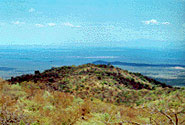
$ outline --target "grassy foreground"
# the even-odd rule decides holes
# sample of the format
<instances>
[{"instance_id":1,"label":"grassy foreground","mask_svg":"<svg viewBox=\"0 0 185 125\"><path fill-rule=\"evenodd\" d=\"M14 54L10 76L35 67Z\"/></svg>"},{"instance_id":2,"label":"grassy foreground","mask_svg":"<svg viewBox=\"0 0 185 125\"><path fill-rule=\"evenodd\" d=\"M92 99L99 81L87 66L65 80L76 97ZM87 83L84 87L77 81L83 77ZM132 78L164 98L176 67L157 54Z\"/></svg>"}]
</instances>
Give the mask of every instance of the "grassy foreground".
<instances>
[{"instance_id":1,"label":"grassy foreground","mask_svg":"<svg viewBox=\"0 0 185 125\"><path fill-rule=\"evenodd\" d=\"M34 75L30 74L12 78L8 81L0 80L0 120L1 124L17 124L24 125L28 124L37 125L67 125L71 124L84 125L102 125L106 124L109 125L116 124L120 125L123 124L127 125L132 124L138 125L142 124L171 125L181 125L185 124L185 88L175 88L164 84L137 73L132 73L112 66L102 65L87 64L76 67L77 66L64 66L47 70L42 73L36 71Z\"/></svg>"}]
</instances>

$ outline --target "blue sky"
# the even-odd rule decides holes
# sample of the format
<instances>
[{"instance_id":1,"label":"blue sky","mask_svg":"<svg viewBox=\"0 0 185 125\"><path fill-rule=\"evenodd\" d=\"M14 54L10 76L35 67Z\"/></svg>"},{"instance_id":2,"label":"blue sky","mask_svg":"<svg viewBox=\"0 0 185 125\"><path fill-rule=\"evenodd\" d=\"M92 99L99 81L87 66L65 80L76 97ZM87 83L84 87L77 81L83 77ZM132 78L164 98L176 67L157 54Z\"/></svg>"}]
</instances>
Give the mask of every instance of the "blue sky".
<instances>
[{"instance_id":1,"label":"blue sky","mask_svg":"<svg viewBox=\"0 0 185 125\"><path fill-rule=\"evenodd\" d=\"M0 45L52 45L69 46L74 45L105 46L144 46L146 45L156 47L168 45L169 46L173 46L177 45L182 47L184 45L185 37L185 0L0 0Z\"/></svg>"}]
</instances>

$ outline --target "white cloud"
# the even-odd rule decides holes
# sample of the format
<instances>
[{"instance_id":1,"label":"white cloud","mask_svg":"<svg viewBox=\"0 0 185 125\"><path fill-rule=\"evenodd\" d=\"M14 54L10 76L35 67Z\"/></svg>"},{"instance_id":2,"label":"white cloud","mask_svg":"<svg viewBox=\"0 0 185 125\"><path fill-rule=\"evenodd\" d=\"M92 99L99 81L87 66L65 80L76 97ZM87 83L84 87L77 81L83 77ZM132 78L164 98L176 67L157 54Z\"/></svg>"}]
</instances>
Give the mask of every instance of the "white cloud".
<instances>
[{"instance_id":1,"label":"white cloud","mask_svg":"<svg viewBox=\"0 0 185 125\"><path fill-rule=\"evenodd\" d=\"M52 26L50 27L56 26L56 23L48 23L48 26Z\"/></svg>"},{"instance_id":2,"label":"white cloud","mask_svg":"<svg viewBox=\"0 0 185 125\"><path fill-rule=\"evenodd\" d=\"M169 22L158 22L157 20L153 19L145 21L143 21L141 22L147 25L161 25L159 24L165 25L169 25L171 23Z\"/></svg>"},{"instance_id":3,"label":"white cloud","mask_svg":"<svg viewBox=\"0 0 185 125\"><path fill-rule=\"evenodd\" d=\"M16 25L20 25L25 24L25 22L15 21L16 22L11 22Z\"/></svg>"},{"instance_id":4,"label":"white cloud","mask_svg":"<svg viewBox=\"0 0 185 125\"><path fill-rule=\"evenodd\" d=\"M151 24L155 24L156 25L160 23L156 20L154 19L150 19L152 20L142 21L142 22L147 25Z\"/></svg>"},{"instance_id":5,"label":"white cloud","mask_svg":"<svg viewBox=\"0 0 185 125\"><path fill-rule=\"evenodd\" d=\"M171 24L168 22L162 22L161 24L167 25Z\"/></svg>"},{"instance_id":6,"label":"white cloud","mask_svg":"<svg viewBox=\"0 0 185 125\"><path fill-rule=\"evenodd\" d=\"M45 27L44 26L43 24L36 24L34 25L41 28L41 27Z\"/></svg>"},{"instance_id":7,"label":"white cloud","mask_svg":"<svg viewBox=\"0 0 185 125\"><path fill-rule=\"evenodd\" d=\"M82 27L78 25L76 26L68 22L64 23L62 25L70 27L74 27L78 28Z\"/></svg>"},{"instance_id":8,"label":"white cloud","mask_svg":"<svg viewBox=\"0 0 185 125\"><path fill-rule=\"evenodd\" d=\"M30 8L29 11L30 13L35 12L35 9L34 8Z\"/></svg>"}]
</instances>

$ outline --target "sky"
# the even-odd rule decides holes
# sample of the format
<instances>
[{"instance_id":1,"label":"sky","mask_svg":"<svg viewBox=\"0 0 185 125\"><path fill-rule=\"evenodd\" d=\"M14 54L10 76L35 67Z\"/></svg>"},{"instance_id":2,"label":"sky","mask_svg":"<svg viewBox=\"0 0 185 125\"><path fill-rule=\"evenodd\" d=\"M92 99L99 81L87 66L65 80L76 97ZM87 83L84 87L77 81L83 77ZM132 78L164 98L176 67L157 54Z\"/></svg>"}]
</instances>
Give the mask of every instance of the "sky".
<instances>
[{"instance_id":1,"label":"sky","mask_svg":"<svg viewBox=\"0 0 185 125\"><path fill-rule=\"evenodd\" d=\"M185 0L0 0L0 45L42 45L79 46L83 45L92 46L119 46L132 47L139 46L144 47L148 46L153 47L181 47L185 45Z\"/></svg>"}]
</instances>

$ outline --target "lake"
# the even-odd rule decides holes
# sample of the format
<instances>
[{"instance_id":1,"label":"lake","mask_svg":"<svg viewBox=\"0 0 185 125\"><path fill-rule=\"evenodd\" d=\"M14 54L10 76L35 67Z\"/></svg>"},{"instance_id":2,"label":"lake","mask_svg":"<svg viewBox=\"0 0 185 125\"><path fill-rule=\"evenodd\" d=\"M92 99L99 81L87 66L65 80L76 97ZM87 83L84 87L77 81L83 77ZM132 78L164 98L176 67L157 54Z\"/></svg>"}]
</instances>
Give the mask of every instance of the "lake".
<instances>
[{"instance_id":1,"label":"lake","mask_svg":"<svg viewBox=\"0 0 185 125\"><path fill-rule=\"evenodd\" d=\"M29 73L34 73L35 70L43 71L52 67L57 67L65 65L79 65L93 62L98 60L107 61L117 61L130 63L134 63L155 64L153 65L160 64L164 64L185 65L185 50L172 50L150 49L123 48L116 47L118 48L88 47L81 48L53 47L18 47L0 46L0 75L3 79L7 79L12 76L16 76ZM123 69L134 72L139 72L145 75L156 79L167 84L175 86L185 86L185 68L177 66L168 67L142 66L115 65Z\"/></svg>"}]
</instances>

